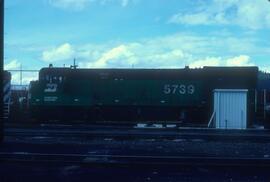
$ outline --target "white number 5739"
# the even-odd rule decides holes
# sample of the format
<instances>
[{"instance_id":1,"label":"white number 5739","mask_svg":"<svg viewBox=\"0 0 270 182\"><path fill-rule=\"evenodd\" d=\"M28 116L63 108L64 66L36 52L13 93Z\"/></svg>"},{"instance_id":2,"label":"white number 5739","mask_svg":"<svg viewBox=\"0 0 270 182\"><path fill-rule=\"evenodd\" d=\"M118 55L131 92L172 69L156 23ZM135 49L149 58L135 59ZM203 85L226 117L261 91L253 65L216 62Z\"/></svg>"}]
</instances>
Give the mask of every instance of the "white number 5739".
<instances>
[{"instance_id":1,"label":"white number 5739","mask_svg":"<svg viewBox=\"0 0 270 182\"><path fill-rule=\"evenodd\" d=\"M163 89L163 93L166 94L179 94L183 95L186 94L190 94L190 95L194 94L195 90L195 86L193 85L189 85L179 84L181 85L175 84L165 84Z\"/></svg>"}]
</instances>

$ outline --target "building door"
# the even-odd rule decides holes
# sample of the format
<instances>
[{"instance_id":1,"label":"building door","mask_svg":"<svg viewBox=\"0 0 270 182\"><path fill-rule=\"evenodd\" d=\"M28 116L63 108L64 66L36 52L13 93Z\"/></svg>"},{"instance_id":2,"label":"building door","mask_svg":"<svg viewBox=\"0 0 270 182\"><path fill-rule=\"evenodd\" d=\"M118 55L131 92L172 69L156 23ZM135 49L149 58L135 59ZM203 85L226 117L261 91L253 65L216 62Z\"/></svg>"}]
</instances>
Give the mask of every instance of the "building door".
<instances>
[{"instance_id":1,"label":"building door","mask_svg":"<svg viewBox=\"0 0 270 182\"><path fill-rule=\"evenodd\" d=\"M247 94L248 90L244 90L224 89L218 89L214 90L214 110L216 118L215 119L215 124L216 128L225 129L246 129L247 125Z\"/></svg>"}]
</instances>

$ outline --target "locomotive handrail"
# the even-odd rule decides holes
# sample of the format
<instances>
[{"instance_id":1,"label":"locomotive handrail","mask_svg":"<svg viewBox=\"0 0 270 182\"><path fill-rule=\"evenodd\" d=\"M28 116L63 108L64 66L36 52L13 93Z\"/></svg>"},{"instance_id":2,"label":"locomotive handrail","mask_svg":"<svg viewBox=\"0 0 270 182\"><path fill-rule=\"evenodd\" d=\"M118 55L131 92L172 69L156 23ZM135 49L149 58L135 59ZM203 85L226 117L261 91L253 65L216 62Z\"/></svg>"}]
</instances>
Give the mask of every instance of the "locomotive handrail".
<instances>
[{"instance_id":1,"label":"locomotive handrail","mask_svg":"<svg viewBox=\"0 0 270 182\"><path fill-rule=\"evenodd\" d=\"M17 84L15 85L11 85L11 90L29 90L29 85L28 84L24 85L21 85Z\"/></svg>"},{"instance_id":2,"label":"locomotive handrail","mask_svg":"<svg viewBox=\"0 0 270 182\"><path fill-rule=\"evenodd\" d=\"M210 119L208 123L208 128L209 128L211 124L214 119L216 112L217 111L213 111L213 112Z\"/></svg>"}]
</instances>

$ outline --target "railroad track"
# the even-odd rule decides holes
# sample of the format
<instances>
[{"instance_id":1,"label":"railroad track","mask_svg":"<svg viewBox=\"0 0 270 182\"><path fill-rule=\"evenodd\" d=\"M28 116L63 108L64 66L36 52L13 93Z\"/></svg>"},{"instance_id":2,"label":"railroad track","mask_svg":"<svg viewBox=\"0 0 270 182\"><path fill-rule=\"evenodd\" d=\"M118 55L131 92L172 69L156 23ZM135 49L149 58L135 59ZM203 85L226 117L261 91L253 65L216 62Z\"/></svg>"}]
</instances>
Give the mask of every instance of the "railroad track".
<instances>
[{"instance_id":1,"label":"railroad track","mask_svg":"<svg viewBox=\"0 0 270 182\"><path fill-rule=\"evenodd\" d=\"M180 139L178 138L187 139L201 139L209 141L215 140L226 141L226 140L231 141L231 140L264 142L270 142L270 133L267 131L261 131L251 130L247 131L237 130L230 131L197 129L171 129L167 130L163 129L145 129L123 128L93 128L95 127L87 128L77 128L73 129L69 128L42 128L39 127L35 128L6 128L4 132L5 136L14 137L63 137L70 138L68 137L77 138L103 138L126 139L147 139L151 138L158 139Z\"/></svg>"},{"instance_id":2,"label":"railroad track","mask_svg":"<svg viewBox=\"0 0 270 182\"><path fill-rule=\"evenodd\" d=\"M147 129L123 128L76 128L74 129L62 127L56 128L43 128L38 127L34 128L5 128L5 136L17 139L21 137L30 144L20 144L17 140L13 140L2 147L0 154L0 161L27 162L50 162L73 163L92 165L102 164L117 165L149 165L153 166L158 165L180 165L227 166L265 166L270 167L270 159L267 151L261 152L257 155L253 149L257 148L239 145L236 150L250 149L253 154L235 155L231 157L225 153L223 155L215 155L215 150L208 152L208 140L215 140L222 141L209 144L210 148L217 144L221 145L223 141L228 141L235 145L235 140L244 140L253 141L257 143L262 142L267 142L257 145L262 146L270 142L270 137L268 132L256 132L252 130L244 132L233 131L225 132L218 130L176 129L172 130L157 129L151 130ZM125 143L101 142L97 140L84 140L85 139L99 138L103 140L107 138L123 140L152 139L169 139L183 141L182 139L188 139L190 144L182 145L187 147L184 152L177 153L174 149L170 154L164 152L160 152L160 149L166 151L165 147L158 149L159 145L151 142L146 143L147 145L137 144L138 148L130 148L123 151L123 147L131 146ZM56 138L64 137L66 142L75 137L77 141L90 141L89 145L70 145L65 142L61 148ZM32 144L28 138L40 138L51 138L52 142L45 142L46 146L38 140L38 144ZM198 141L193 144L192 139L200 139L200 142L207 147L202 147L206 150L194 154ZM155 147L156 154L145 150L141 146ZM52 153L48 153L44 150L48 150ZM178 143L178 147L183 146ZM15 149L14 145L19 145ZM73 151L73 147L78 147ZM171 142L168 146L172 147ZM236 151L233 148L231 152ZM112 145L108 148L108 144ZM191 151L191 153L186 152Z\"/></svg>"},{"instance_id":3,"label":"railroad track","mask_svg":"<svg viewBox=\"0 0 270 182\"><path fill-rule=\"evenodd\" d=\"M0 152L0 161L17 162L38 162L36 163L45 162L50 162L73 163L95 165L99 164L104 165L104 164L113 165L168 165L181 165L204 166L259 166L263 167L268 166L270 167L270 158L244 158L222 157L200 156L165 156L127 155L107 155L69 154L55 154L37 153L11 152L13 153L5 152Z\"/></svg>"}]
</instances>

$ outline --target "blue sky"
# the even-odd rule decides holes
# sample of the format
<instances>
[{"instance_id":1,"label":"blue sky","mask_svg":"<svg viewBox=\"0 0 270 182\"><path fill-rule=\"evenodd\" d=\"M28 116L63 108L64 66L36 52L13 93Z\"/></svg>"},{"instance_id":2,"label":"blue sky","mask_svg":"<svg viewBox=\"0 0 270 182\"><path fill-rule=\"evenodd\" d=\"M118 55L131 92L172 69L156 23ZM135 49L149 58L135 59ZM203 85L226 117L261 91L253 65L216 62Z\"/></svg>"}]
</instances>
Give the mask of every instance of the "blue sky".
<instances>
[{"instance_id":1,"label":"blue sky","mask_svg":"<svg viewBox=\"0 0 270 182\"><path fill-rule=\"evenodd\" d=\"M69 66L75 57L80 68L128 68L132 67L139 68L181 68L187 65L191 67L214 66L259 66L261 70L270 71L269 57L270 53L270 2L266 0L6 0L5 25L5 69L19 69L21 64L24 69L38 69L47 66L51 63L55 66ZM23 80L24 84L36 78L36 73L25 73ZM13 73L14 82L18 82L19 74Z\"/></svg>"}]
</instances>

